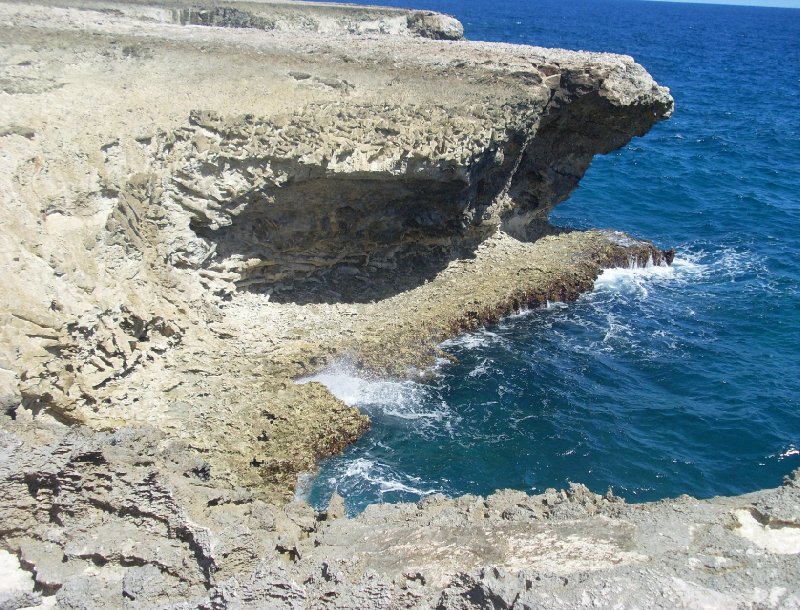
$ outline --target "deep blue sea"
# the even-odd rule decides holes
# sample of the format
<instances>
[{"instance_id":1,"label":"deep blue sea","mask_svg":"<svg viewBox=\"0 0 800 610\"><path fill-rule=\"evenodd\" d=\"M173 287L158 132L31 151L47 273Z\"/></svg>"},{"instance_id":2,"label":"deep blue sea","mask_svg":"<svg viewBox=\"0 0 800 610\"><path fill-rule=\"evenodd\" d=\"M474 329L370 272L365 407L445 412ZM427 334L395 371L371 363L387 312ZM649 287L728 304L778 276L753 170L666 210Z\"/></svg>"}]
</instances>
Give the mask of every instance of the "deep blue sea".
<instances>
[{"instance_id":1,"label":"deep blue sea","mask_svg":"<svg viewBox=\"0 0 800 610\"><path fill-rule=\"evenodd\" d=\"M370 432L342 455L321 463L319 475L301 491L317 506L324 506L335 489L354 513L375 502L414 501L433 492L486 494L507 487L533 492L581 481L600 494L609 489L633 502L690 494L700 497L747 492L780 484L782 477L800 466L800 10L609 0L401 0L380 0L385 4L437 10L453 14L465 24L467 38L630 54L672 91L677 106L673 117L616 153L596 158L576 193L553 213L552 222L563 226L615 228L678 250L674 267L607 271L579 302L528 312L446 344L460 363L440 366L437 379L427 383L363 381L342 368L319 376L342 398L368 412L374 424Z\"/></svg>"}]
</instances>

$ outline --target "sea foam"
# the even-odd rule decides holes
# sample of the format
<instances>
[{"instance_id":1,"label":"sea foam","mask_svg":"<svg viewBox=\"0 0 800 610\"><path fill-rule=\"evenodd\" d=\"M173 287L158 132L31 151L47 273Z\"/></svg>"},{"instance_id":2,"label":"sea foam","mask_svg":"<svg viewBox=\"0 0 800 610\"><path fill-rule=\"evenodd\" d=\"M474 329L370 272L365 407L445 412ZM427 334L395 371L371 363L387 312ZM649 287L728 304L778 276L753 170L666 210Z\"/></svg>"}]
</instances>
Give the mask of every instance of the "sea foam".
<instances>
[{"instance_id":1,"label":"sea foam","mask_svg":"<svg viewBox=\"0 0 800 610\"><path fill-rule=\"evenodd\" d=\"M448 405L441 401L434 400L434 387L411 380L398 380L362 377L353 367L340 363L310 376L298 379L298 383L318 382L323 384L338 398L350 406L356 406L363 409L372 416L379 415L407 420L417 420L422 427L435 424L453 416Z\"/></svg>"},{"instance_id":2,"label":"sea foam","mask_svg":"<svg viewBox=\"0 0 800 610\"><path fill-rule=\"evenodd\" d=\"M645 299L650 295L650 287L672 281L682 283L691 281L700 277L707 271L707 266L696 261L689 257L676 257L671 265L657 265L650 261L645 265L636 265L632 262L629 266L623 267L611 268L603 270L596 280L594 286L594 292L617 292Z\"/></svg>"}]
</instances>

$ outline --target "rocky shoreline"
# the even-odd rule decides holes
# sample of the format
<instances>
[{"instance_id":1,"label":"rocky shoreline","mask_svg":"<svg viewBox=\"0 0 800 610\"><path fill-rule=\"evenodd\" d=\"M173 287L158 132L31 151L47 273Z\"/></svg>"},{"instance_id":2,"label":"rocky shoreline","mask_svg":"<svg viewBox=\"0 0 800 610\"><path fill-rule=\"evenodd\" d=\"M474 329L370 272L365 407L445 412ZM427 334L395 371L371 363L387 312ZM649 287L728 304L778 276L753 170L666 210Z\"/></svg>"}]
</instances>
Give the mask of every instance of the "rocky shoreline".
<instances>
[{"instance_id":1,"label":"rocky shoreline","mask_svg":"<svg viewBox=\"0 0 800 610\"><path fill-rule=\"evenodd\" d=\"M291 500L298 475L362 435L369 421L318 384L293 381L344 359L374 375L409 376L431 364L443 340L523 308L578 298L608 266L671 262L672 253L614 232L557 230L547 223L548 212L574 189L594 156L620 147L672 113L672 97L629 57L464 41L461 23L432 12L290 2L0 1L0 215L1 296L0 413L0 607L322 608L531 607L723 605L797 606L798 482L741 498L675 501L633 506L579 487L532 497L517 492L371 507L357 519L343 519L339 498L322 514Z\"/></svg>"}]
</instances>

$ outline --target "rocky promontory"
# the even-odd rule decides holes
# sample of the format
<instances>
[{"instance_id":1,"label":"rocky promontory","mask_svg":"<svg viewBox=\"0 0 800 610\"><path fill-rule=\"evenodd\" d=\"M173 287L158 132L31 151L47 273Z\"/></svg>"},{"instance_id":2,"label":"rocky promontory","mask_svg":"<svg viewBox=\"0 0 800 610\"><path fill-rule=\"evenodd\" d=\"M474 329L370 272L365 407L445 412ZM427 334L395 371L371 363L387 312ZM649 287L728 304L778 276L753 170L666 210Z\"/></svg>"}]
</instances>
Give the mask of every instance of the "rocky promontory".
<instances>
[{"instance_id":1,"label":"rocky promontory","mask_svg":"<svg viewBox=\"0 0 800 610\"><path fill-rule=\"evenodd\" d=\"M575 606L646 598L645 606L700 597L713 603L790 604L797 579L795 529L800 523L796 481L751 497L629 506L615 498L596 496L580 486L534 498L518 492L372 508L356 519L343 519L338 501L321 514L292 499L298 476L359 437L370 422L317 383L297 384L294 380L342 360L376 375L413 376L431 363L442 340L525 307L578 297L605 267L671 260L672 254L618 233L556 230L547 223L548 212L574 189L594 156L620 147L672 113L672 97L629 57L464 41L461 23L432 12L293 2L3 0L0 4L0 275L4 289L0 298L0 536L0 607L321 607L358 608Z\"/></svg>"}]
</instances>

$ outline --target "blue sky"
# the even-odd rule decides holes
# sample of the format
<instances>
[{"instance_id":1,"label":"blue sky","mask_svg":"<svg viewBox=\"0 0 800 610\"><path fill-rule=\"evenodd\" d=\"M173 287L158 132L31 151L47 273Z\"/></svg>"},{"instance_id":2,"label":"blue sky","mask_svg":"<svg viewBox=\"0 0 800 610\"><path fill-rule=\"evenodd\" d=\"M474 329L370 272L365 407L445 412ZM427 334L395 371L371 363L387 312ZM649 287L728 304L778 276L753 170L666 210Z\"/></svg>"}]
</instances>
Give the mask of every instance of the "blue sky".
<instances>
[{"instance_id":1,"label":"blue sky","mask_svg":"<svg viewBox=\"0 0 800 610\"><path fill-rule=\"evenodd\" d=\"M699 3L736 5L759 6L781 7L792 8L800 8L800 0L666 0L669 1L675 1Z\"/></svg>"}]
</instances>

